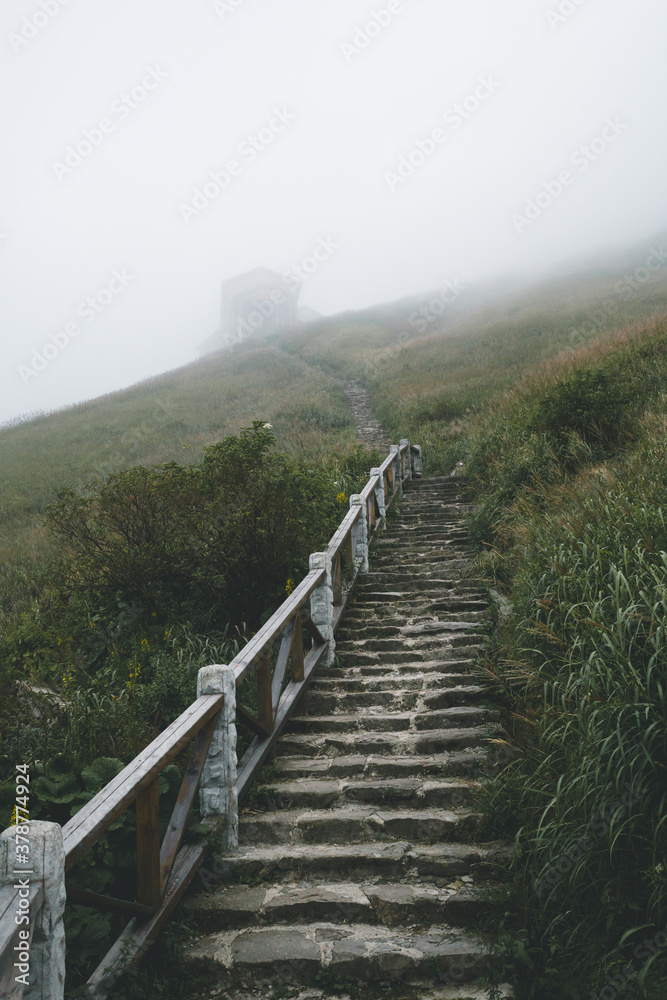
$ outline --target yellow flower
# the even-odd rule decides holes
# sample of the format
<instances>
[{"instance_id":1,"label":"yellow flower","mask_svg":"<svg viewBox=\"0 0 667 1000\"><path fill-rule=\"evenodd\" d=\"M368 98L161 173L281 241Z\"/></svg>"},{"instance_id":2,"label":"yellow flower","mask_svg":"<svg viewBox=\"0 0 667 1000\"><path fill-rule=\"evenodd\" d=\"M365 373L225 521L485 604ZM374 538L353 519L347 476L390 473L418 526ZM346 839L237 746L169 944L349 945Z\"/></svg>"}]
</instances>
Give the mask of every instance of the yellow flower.
<instances>
[{"instance_id":1,"label":"yellow flower","mask_svg":"<svg viewBox=\"0 0 667 1000\"><path fill-rule=\"evenodd\" d=\"M292 579L288 579L286 585L285 590L288 595L290 595L295 588L295 584L293 580Z\"/></svg>"},{"instance_id":2,"label":"yellow flower","mask_svg":"<svg viewBox=\"0 0 667 1000\"><path fill-rule=\"evenodd\" d=\"M347 498L344 492L339 492L336 498L338 503L342 505L345 504Z\"/></svg>"}]
</instances>

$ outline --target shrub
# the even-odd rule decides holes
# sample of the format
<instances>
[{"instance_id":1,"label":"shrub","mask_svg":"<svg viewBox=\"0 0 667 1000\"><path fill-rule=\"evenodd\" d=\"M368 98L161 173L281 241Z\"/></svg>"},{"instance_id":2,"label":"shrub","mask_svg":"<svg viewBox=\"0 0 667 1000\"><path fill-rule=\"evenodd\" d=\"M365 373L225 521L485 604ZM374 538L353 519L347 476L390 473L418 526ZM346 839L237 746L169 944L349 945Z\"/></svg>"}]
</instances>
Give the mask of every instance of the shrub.
<instances>
[{"instance_id":1,"label":"shrub","mask_svg":"<svg viewBox=\"0 0 667 1000\"><path fill-rule=\"evenodd\" d=\"M273 432L259 421L247 430L206 449L201 465L186 468L171 462L151 470L138 467L112 476L105 482L91 485L83 494L63 489L48 510L49 525L69 549L68 590L83 593L98 607L113 607L118 599L141 608L144 620L156 615L160 621L189 620L198 631L211 631L241 621L256 625L268 608L276 607L284 597L285 580L296 578L306 570L308 554L326 541L341 517L332 471L304 466L286 456L272 453Z\"/></svg>"}]
</instances>

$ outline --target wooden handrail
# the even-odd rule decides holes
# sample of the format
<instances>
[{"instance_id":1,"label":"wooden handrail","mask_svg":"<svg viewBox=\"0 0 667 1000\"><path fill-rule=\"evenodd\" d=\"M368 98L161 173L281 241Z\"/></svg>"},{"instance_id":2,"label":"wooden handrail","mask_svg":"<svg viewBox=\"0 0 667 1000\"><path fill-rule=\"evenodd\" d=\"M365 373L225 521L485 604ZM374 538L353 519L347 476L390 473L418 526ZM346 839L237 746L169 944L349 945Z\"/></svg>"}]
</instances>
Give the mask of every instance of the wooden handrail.
<instances>
[{"instance_id":1,"label":"wooden handrail","mask_svg":"<svg viewBox=\"0 0 667 1000\"><path fill-rule=\"evenodd\" d=\"M361 506L352 507L331 539L328 546L327 551L328 555L332 558L339 552L350 531L356 524L361 514Z\"/></svg>"},{"instance_id":2,"label":"wooden handrail","mask_svg":"<svg viewBox=\"0 0 667 1000\"><path fill-rule=\"evenodd\" d=\"M63 826L63 836L67 870L73 865L86 850L131 803L136 798L138 793L149 786L169 762L173 760L207 722L219 713L223 699L223 695L209 695L198 699L174 722Z\"/></svg>"},{"instance_id":3,"label":"wooden handrail","mask_svg":"<svg viewBox=\"0 0 667 1000\"><path fill-rule=\"evenodd\" d=\"M275 640L284 630L287 624L306 603L313 592L320 584L324 576L324 570L315 570L310 572L294 590L275 613L246 645L243 649L240 656L233 663L237 686L242 681L257 659Z\"/></svg>"}]
</instances>

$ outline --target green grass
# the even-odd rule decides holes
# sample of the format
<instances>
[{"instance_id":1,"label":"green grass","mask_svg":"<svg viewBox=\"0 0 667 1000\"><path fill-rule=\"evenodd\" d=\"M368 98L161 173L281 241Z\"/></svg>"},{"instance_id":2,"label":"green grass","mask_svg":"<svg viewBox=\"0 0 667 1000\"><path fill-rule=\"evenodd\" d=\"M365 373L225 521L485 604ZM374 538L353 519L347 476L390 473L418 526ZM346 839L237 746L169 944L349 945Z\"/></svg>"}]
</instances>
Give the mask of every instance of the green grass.
<instances>
[{"instance_id":1,"label":"green grass","mask_svg":"<svg viewBox=\"0 0 667 1000\"><path fill-rule=\"evenodd\" d=\"M467 464L471 496L478 505L470 527L484 548L477 569L511 599L511 613L498 627L487 666L504 688L509 766L487 787L482 800L490 837L516 841L507 919L495 926L504 976L513 975L520 1000L578 1000L598 995L625 973L624 997L662 997L667 970L667 953L660 943L667 920L667 702L667 652L665 645L667 558L667 318L624 333L611 334L532 373L516 387L468 420L451 444Z\"/></svg>"}]
</instances>

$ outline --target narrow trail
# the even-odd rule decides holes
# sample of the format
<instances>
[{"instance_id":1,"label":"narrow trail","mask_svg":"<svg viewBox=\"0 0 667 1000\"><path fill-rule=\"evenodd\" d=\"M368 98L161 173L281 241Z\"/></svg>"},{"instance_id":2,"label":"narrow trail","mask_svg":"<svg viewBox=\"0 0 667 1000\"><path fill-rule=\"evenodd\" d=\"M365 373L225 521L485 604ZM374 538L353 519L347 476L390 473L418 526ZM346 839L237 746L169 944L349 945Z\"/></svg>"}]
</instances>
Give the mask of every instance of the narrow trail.
<instances>
[{"instance_id":1,"label":"narrow trail","mask_svg":"<svg viewBox=\"0 0 667 1000\"><path fill-rule=\"evenodd\" d=\"M315 676L300 715L292 720L279 740L276 758L240 819L240 847L226 854L223 885L189 899L189 909L202 934L188 954L193 970L209 972L214 996L253 1000L289 997L298 1000L376 1000L390 996L408 1000L484 1000L488 992L473 981L484 975L488 946L475 930L476 917L490 905L483 892L490 862L503 848L477 841L478 820L470 798L493 766L488 743L498 728L498 714L474 662L486 641L490 615L486 592L465 574L471 555L465 528L461 478L443 477L409 483L397 520L375 542L369 574L359 577L354 600L338 633L335 664Z\"/></svg>"},{"instance_id":2,"label":"narrow trail","mask_svg":"<svg viewBox=\"0 0 667 1000\"><path fill-rule=\"evenodd\" d=\"M357 430L357 436L361 442L382 451L387 451L391 441L381 424L374 415L368 390L362 385L354 380L343 383L343 389L354 417Z\"/></svg>"}]
</instances>

